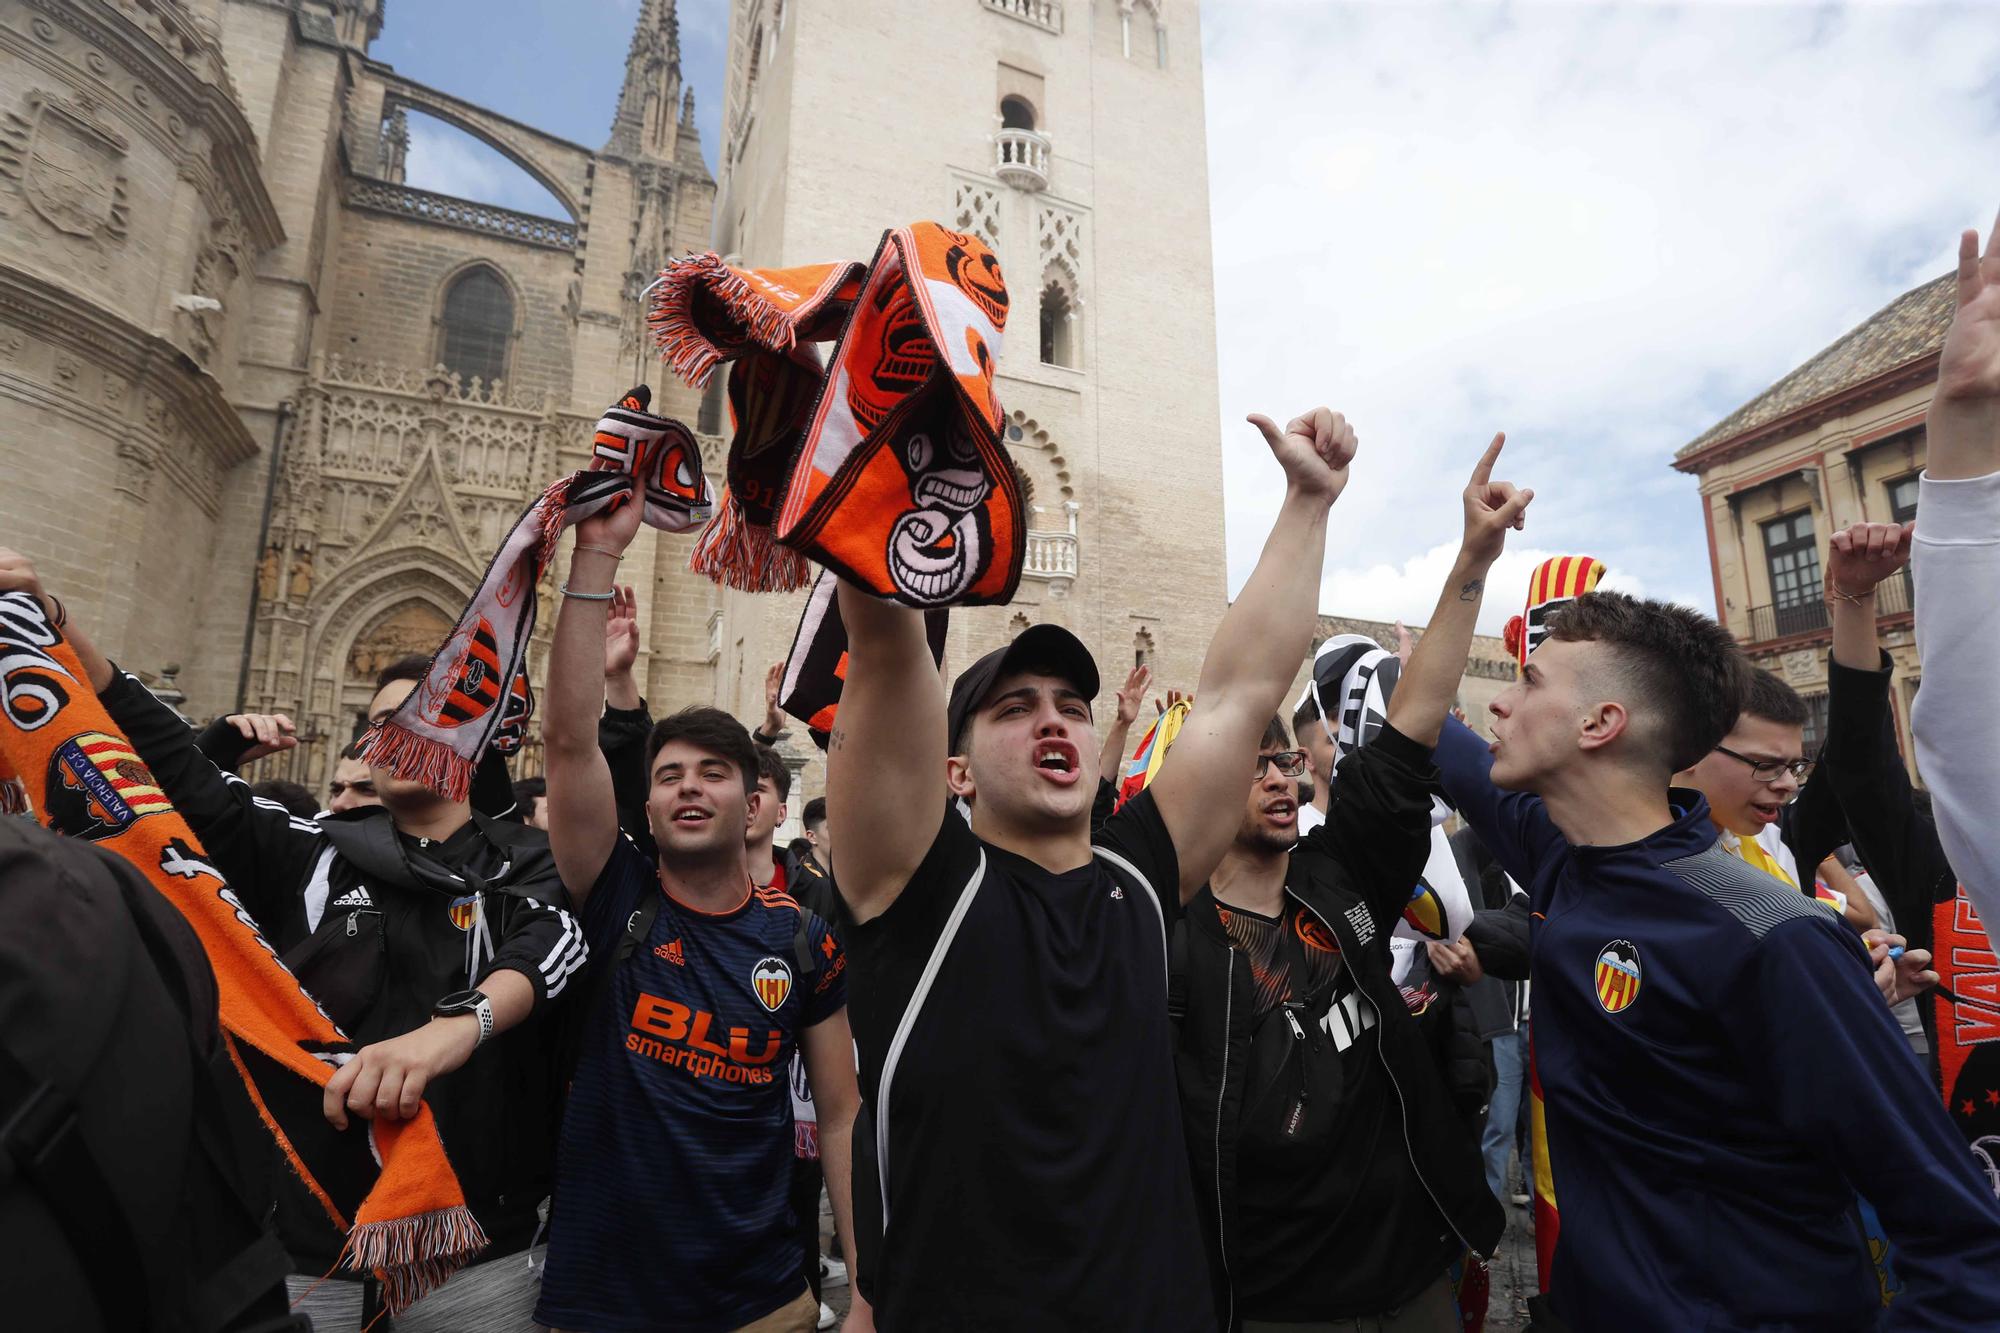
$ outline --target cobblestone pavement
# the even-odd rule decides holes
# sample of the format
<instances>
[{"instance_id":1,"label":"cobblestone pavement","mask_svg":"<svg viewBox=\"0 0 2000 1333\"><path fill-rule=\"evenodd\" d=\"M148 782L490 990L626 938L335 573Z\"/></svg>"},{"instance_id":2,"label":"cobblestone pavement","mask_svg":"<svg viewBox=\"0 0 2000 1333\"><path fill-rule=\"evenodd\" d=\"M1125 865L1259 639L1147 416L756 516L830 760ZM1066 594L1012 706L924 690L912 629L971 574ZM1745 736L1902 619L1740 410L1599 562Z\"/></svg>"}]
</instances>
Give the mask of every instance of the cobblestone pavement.
<instances>
[{"instance_id":1,"label":"cobblestone pavement","mask_svg":"<svg viewBox=\"0 0 2000 1333\"><path fill-rule=\"evenodd\" d=\"M1490 1296L1485 1333L1531 1333L1526 1301L1536 1291L1536 1273L1531 1208L1507 1204L1508 1226L1498 1250L1490 1265ZM851 1300L847 1284L825 1287L822 1300L843 1316ZM827 1254L832 1234L831 1216L823 1197L822 1252Z\"/></svg>"}]
</instances>

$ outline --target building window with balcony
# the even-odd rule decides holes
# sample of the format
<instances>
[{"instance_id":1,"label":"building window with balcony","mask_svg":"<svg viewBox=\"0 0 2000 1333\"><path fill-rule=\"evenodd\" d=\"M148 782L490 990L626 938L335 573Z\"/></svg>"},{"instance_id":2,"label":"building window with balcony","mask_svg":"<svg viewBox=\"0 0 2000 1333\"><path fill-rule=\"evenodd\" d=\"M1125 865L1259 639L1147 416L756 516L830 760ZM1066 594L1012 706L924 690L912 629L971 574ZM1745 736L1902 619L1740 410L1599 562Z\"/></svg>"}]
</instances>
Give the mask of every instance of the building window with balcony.
<instances>
[{"instance_id":1,"label":"building window with balcony","mask_svg":"<svg viewBox=\"0 0 2000 1333\"><path fill-rule=\"evenodd\" d=\"M1891 512L1891 521L1900 524L1913 521L1917 515L1919 488L1919 473L1913 473L1887 483L1886 490Z\"/></svg>"},{"instance_id":2,"label":"building window with balcony","mask_svg":"<svg viewBox=\"0 0 2000 1333\"><path fill-rule=\"evenodd\" d=\"M1828 706L1828 694L1823 692L1801 694L1801 699L1807 711L1802 730L1802 752L1809 757L1816 757L1826 737Z\"/></svg>"},{"instance_id":3,"label":"building window with balcony","mask_svg":"<svg viewBox=\"0 0 2000 1333\"><path fill-rule=\"evenodd\" d=\"M1000 103L1001 124L1003 129L1033 131L1037 128L1035 109L1025 98L1017 95L1003 97Z\"/></svg>"},{"instance_id":4,"label":"building window with balcony","mask_svg":"<svg viewBox=\"0 0 2000 1333\"><path fill-rule=\"evenodd\" d=\"M480 264L461 273L446 289L439 318L440 331L437 358L447 371L456 372L464 382L476 376L488 384L506 377L511 343L514 337L515 307L512 292L504 279L491 268Z\"/></svg>"},{"instance_id":5,"label":"building window with balcony","mask_svg":"<svg viewBox=\"0 0 2000 1333\"><path fill-rule=\"evenodd\" d=\"M1828 621L1822 598L1821 574L1811 512L1806 510L1762 525L1773 608L1773 634L1778 637L1825 627Z\"/></svg>"}]
</instances>

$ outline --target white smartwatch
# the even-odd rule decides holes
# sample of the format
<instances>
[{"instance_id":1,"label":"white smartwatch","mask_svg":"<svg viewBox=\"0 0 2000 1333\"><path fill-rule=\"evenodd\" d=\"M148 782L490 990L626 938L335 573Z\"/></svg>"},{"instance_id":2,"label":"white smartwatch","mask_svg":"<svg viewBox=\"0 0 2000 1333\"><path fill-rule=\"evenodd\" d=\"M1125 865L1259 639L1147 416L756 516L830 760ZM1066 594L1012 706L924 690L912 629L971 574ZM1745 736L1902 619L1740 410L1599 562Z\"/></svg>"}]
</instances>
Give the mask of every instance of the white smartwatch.
<instances>
[{"instance_id":1,"label":"white smartwatch","mask_svg":"<svg viewBox=\"0 0 2000 1333\"><path fill-rule=\"evenodd\" d=\"M482 1045L493 1035L494 1021L491 1000L482 992L476 989L453 993L442 998L433 1006L433 1016L444 1017L462 1015L476 1015L479 1025L479 1036L476 1045Z\"/></svg>"}]
</instances>

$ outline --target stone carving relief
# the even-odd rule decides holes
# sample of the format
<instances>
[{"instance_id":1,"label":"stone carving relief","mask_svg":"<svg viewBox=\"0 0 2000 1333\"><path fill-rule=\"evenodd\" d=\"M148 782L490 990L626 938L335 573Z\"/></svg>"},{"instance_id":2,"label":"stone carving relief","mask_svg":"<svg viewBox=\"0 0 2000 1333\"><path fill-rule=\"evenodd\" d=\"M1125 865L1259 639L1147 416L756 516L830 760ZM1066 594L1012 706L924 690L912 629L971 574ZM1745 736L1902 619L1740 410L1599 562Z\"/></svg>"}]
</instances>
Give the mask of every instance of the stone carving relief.
<instances>
[{"instance_id":1,"label":"stone carving relief","mask_svg":"<svg viewBox=\"0 0 2000 1333\"><path fill-rule=\"evenodd\" d=\"M1798 650L1786 653L1781 657L1784 676L1791 682L1810 683L1815 677L1819 659L1812 650Z\"/></svg>"},{"instance_id":2,"label":"stone carving relief","mask_svg":"<svg viewBox=\"0 0 2000 1333\"><path fill-rule=\"evenodd\" d=\"M229 297L241 273L248 267L245 258L249 248L242 219L236 205L224 195L211 203L208 233L198 254L191 282L191 294L218 302L220 309L180 309L178 316L184 323L196 360L207 366L221 340Z\"/></svg>"},{"instance_id":3,"label":"stone carving relief","mask_svg":"<svg viewBox=\"0 0 2000 1333\"><path fill-rule=\"evenodd\" d=\"M1059 269L1069 278L1076 299L1081 305L1084 289L1085 220L1082 214L1058 204L1044 203L1037 208L1037 267L1045 273L1052 267Z\"/></svg>"},{"instance_id":4,"label":"stone carving relief","mask_svg":"<svg viewBox=\"0 0 2000 1333\"><path fill-rule=\"evenodd\" d=\"M1000 247L1001 224L1000 201L1003 192L996 184L963 177L954 179L954 197L951 214L951 225L957 230L977 235L998 254Z\"/></svg>"},{"instance_id":5,"label":"stone carving relief","mask_svg":"<svg viewBox=\"0 0 2000 1333\"><path fill-rule=\"evenodd\" d=\"M40 90L31 93L19 110L6 112L0 123L0 220L21 221L25 209L54 231L100 249L125 241L129 226L126 177L123 170L129 142L100 117L95 101L85 92L68 99Z\"/></svg>"}]
</instances>

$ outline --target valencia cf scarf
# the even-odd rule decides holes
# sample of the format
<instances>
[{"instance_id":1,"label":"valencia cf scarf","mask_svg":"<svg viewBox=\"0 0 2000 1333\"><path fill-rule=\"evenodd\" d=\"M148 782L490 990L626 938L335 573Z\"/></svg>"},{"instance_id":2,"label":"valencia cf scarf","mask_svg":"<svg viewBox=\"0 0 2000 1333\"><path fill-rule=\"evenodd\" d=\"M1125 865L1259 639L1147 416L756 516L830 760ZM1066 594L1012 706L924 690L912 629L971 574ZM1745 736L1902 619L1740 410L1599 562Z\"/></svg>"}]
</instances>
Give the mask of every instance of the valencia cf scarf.
<instances>
[{"instance_id":1,"label":"valencia cf scarf","mask_svg":"<svg viewBox=\"0 0 2000 1333\"><path fill-rule=\"evenodd\" d=\"M836 574L824 570L812 587L781 676L779 705L785 712L805 725L816 746L825 750L834 720L848 666L848 639L838 607ZM942 664L947 626L948 611L941 609L925 612L926 635L934 664Z\"/></svg>"},{"instance_id":2,"label":"valencia cf scarf","mask_svg":"<svg viewBox=\"0 0 2000 1333\"><path fill-rule=\"evenodd\" d=\"M1933 906L1934 964L1942 979L1931 996L1936 1020L1938 1070L1947 1111L1967 1140L1982 1174L2000 1196L2000 955L1961 885L1953 898Z\"/></svg>"},{"instance_id":3,"label":"valencia cf scarf","mask_svg":"<svg viewBox=\"0 0 2000 1333\"><path fill-rule=\"evenodd\" d=\"M1607 571L1602 562L1587 556L1564 556L1545 559L1531 574L1526 608L1523 615L1510 618L1504 629L1504 641L1520 665L1525 665L1528 657L1547 635L1550 616L1578 597L1595 590Z\"/></svg>"},{"instance_id":4,"label":"valencia cf scarf","mask_svg":"<svg viewBox=\"0 0 2000 1333\"><path fill-rule=\"evenodd\" d=\"M878 596L916 607L1007 602L1018 584L1025 550L1025 513L1021 482L1000 440L1000 408L992 385L1009 303L998 261L981 241L929 222L887 231L871 263L763 271L730 269L712 255L680 261L666 271L651 318L664 356L693 383L702 383L719 360L735 360L731 376L730 503L698 545L695 566L728 586L755 590L804 584L804 568L781 560L769 570L763 564L770 542L831 569ZM799 342L833 337L824 373ZM774 510L767 540L758 529L766 505Z\"/></svg>"},{"instance_id":5,"label":"valencia cf scarf","mask_svg":"<svg viewBox=\"0 0 2000 1333\"><path fill-rule=\"evenodd\" d=\"M696 441L681 423L649 414L650 389L636 386L597 422L590 467L552 483L530 506L504 540L451 636L433 657L422 679L397 711L368 732L362 743L362 759L455 800L467 799L473 770L488 745L517 746L534 708L525 655L537 620L537 587L553 556L561 530L585 518L632 500L643 504L645 524L671 533L688 531L710 516L712 505Z\"/></svg>"},{"instance_id":6,"label":"valencia cf scarf","mask_svg":"<svg viewBox=\"0 0 2000 1333\"><path fill-rule=\"evenodd\" d=\"M352 1271L379 1275L391 1314L402 1311L476 1255L488 1244L464 1196L427 1106L407 1121L353 1119L347 1132L334 1130L321 1111L322 1089L355 1048L283 964L98 700L74 651L32 596L0 593L0 750L54 830L92 841L131 863L187 920L200 939L217 981L219 1020L228 1050L258 1112L290 1164L347 1238L342 1257Z\"/></svg>"},{"instance_id":7,"label":"valencia cf scarf","mask_svg":"<svg viewBox=\"0 0 2000 1333\"><path fill-rule=\"evenodd\" d=\"M673 261L663 271L648 321L664 360L691 386L705 387L718 365L729 362L728 399L732 429L722 504L696 544L689 567L726 586L748 591L791 591L805 586L811 573L804 556L776 545L772 533L779 499L825 377L812 343L832 337L846 320L866 272L856 261L780 270L737 269L710 252Z\"/></svg>"}]
</instances>

